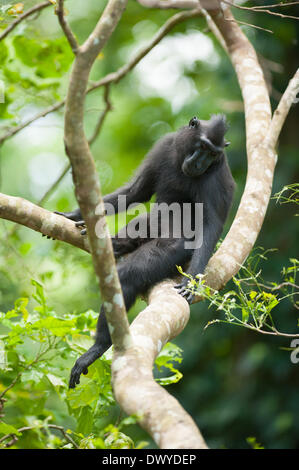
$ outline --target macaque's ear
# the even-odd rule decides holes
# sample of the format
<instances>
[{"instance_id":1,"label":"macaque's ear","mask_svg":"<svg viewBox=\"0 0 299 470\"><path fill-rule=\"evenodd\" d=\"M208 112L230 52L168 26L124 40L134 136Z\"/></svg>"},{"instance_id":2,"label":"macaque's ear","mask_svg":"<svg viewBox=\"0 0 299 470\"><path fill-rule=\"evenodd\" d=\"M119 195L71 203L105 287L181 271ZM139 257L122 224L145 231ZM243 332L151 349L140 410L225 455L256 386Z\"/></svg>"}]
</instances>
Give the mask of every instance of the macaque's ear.
<instances>
[{"instance_id":1,"label":"macaque's ear","mask_svg":"<svg viewBox=\"0 0 299 470\"><path fill-rule=\"evenodd\" d=\"M231 142L227 141L224 142L224 147L225 147L229 146Z\"/></svg>"}]
</instances>

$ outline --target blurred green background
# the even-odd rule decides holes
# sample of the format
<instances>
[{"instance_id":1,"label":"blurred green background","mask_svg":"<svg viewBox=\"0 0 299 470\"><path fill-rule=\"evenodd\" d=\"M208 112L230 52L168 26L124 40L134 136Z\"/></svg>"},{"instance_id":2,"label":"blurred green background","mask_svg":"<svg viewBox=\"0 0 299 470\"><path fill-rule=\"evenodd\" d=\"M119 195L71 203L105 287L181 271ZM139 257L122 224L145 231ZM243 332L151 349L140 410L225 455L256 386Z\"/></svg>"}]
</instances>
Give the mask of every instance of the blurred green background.
<instances>
[{"instance_id":1,"label":"blurred green background","mask_svg":"<svg viewBox=\"0 0 299 470\"><path fill-rule=\"evenodd\" d=\"M230 127L227 138L231 143L227 155L237 186L234 203L223 237L235 214L244 187L246 172L244 113L238 83L229 59L207 30L204 20L197 18L180 24L130 73L118 84L111 87L112 110L107 116L101 134L92 146L104 195L128 180L154 142L161 136L187 123L193 115L207 120L212 113L222 112L227 115ZM299 388L298 364L291 364L289 352L283 349L290 346L290 339L263 336L242 328L221 324L203 330L208 321L220 315L203 302L191 307L191 319L185 330L174 342L184 349L184 359L179 368L185 377L178 383L169 388L196 421L210 446L220 448L248 448L247 438L253 436L266 448L297 448L299 444ZM59 313L79 312L92 308L97 311L101 302L89 255L63 243L45 239L41 235L23 227L13 228L13 224L0 219L0 312L11 309L16 298L31 294L30 278L34 278L43 283L48 302ZM10 128L65 96L72 56L50 6L37 16L22 24L0 45L1 79L5 85L5 102L0 104L1 136ZM20 196L37 203L58 176L67 162L63 144L63 110L40 119L4 143L0 149L0 191L15 196ZM274 108L298 65L298 22L265 14L233 10L239 20L272 30L274 34L246 26L242 27L256 49L265 72ZM91 80L96 80L125 64L135 51L149 40L158 29L175 12L144 9L134 1L129 1L127 10L108 44L98 58L92 71ZM277 248L262 265L264 280L280 282L282 267L289 264L289 258L298 256L298 227L294 206L278 204L272 199L257 245L266 248ZM289 184L299 180L298 151L298 105L290 111L279 141L279 155L272 194ZM106 3L74 0L66 2L67 18L81 43L90 33L99 16L99 6ZM71 210L77 207L70 171L43 206L50 210ZM89 137L104 106L103 89L88 94L86 102L86 132ZM278 327L285 332L295 332L299 316L286 299L273 313ZM144 303L139 299L130 313L130 319L141 309ZM9 22L6 9L1 16L0 27L5 28ZM131 430L135 438L148 438L136 427ZM57 408L57 419L63 423L66 418ZM295 7L282 10L288 14L296 14ZM25 1L25 10L37 2ZM54 401L50 406L54 414L56 405Z\"/></svg>"}]
</instances>

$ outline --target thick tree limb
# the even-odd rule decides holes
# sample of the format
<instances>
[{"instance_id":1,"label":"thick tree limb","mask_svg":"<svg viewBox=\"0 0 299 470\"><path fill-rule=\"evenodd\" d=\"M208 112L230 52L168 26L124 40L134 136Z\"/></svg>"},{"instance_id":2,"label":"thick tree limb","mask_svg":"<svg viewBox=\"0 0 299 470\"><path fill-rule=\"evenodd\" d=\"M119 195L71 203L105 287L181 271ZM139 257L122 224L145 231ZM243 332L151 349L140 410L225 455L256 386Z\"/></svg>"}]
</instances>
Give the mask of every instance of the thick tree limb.
<instances>
[{"instance_id":1,"label":"thick tree limb","mask_svg":"<svg viewBox=\"0 0 299 470\"><path fill-rule=\"evenodd\" d=\"M8 220L20 224L49 237L66 242L85 251L90 252L87 238L81 236L80 231L75 226L73 222L59 215L57 215L30 202L22 198L10 196L0 193L0 218Z\"/></svg>"},{"instance_id":2,"label":"thick tree limb","mask_svg":"<svg viewBox=\"0 0 299 470\"><path fill-rule=\"evenodd\" d=\"M271 194L273 175L277 157L272 148L264 148L263 143L268 131L271 120L271 108L265 80L254 49L247 38L236 23L230 20L235 19L227 6L223 12L219 10L210 11L210 15L218 28L226 43L228 52L236 72L244 100L246 128L246 140L248 163L248 170L245 188L235 219L225 239L218 250L211 259L206 270L206 283L216 289L222 288L240 268L249 254L260 231Z\"/></svg>"},{"instance_id":3,"label":"thick tree limb","mask_svg":"<svg viewBox=\"0 0 299 470\"><path fill-rule=\"evenodd\" d=\"M130 329L133 339L133 346L124 352L115 353L112 366L112 380L115 397L125 411L129 414L137 413L140 417L139 424L152 435L159 448L177 449L186 448L199 449L208 447L194 422L177 401L167 391L157 384L153 378L152 369L154 360L161 349L167 342L178 335L185 327L189 319L189 306L185 299L179 295L173 287L173 281L165 281L152 289L149 295L149 306L141 312L131 325Z\"/></svg>"}]
</instances>

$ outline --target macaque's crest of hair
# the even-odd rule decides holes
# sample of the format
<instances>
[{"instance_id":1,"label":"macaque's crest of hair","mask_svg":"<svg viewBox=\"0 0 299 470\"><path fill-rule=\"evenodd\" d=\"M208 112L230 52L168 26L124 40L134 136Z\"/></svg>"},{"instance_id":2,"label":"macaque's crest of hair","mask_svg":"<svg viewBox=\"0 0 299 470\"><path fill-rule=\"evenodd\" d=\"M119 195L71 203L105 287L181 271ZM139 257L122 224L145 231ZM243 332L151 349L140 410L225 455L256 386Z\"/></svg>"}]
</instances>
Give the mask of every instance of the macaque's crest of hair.
<instances>
[{"instance_id":1,"label":"macaque's crest of hair","mask_svg":"<svg viewBox=\"0 0 299 470\"><path fill-rule=\"evenodd\" d=\"M208 129L208 138L217 146L223 146L224 144L224 136L228 129L228 125L225 116L221 114L216 114L218 115L212 115Z\"/></svg>"}]
</instances>

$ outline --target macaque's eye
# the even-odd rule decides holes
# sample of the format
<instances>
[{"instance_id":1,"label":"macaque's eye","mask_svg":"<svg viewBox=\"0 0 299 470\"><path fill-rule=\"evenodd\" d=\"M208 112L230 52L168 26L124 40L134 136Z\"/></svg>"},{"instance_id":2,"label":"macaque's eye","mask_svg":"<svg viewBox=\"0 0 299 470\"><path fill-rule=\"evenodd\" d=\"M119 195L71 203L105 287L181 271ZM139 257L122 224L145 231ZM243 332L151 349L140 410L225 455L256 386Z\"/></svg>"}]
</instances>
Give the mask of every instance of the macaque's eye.
<instances>
[{"instance_id":1,"label":"macaque's eye","mask_svg":"<svg viewBox=\"0 0 299 470\"><path fill-rule=\"evenodd\" d=\"M210 154L214 159L218 154L219 153L215 152L211 151Z\"/></svg>"},{"instance_id":2,"label":"macaque's eye","mask_svg":"<svg viewBox=\"0 0 299 470\"><path fill-rule=\"evenodd\" d=\"M189 122L189 127L193 128L197 128L199 124L199 120L195 117L193 117Z\"/></svg>"}]
</instances>

